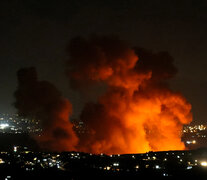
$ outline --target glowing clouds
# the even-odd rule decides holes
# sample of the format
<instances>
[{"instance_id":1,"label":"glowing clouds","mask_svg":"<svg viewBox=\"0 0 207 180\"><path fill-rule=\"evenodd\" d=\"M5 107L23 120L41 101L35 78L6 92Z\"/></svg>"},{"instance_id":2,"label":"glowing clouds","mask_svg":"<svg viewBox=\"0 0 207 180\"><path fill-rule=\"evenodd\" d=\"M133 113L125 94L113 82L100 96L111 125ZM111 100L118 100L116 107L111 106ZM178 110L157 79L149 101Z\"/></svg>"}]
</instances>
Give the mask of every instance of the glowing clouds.
<instances>
[{"instance_id":1,"label":"glowing clouds","mask_svg":"<svg viewBox=\"0 0 207 180\"><path fill-rule=\"evenodd\" d=\"M95 36L88 39L78 38L72 40L69 46L69 50L70 58L68 62L70 69L67 71L71 82L79 85L75 87L83 87L81 89L86 85L95 85L99 82L104 83L107 87L106 92L98 98L97 103L90 103L86 104L81 116L81 120L87 125L90 130L89 136L80 137L78 148L84 151L96 153L134 153L152 151L180 149L185 149L184 145L181 141L180 133L183 125L192 121L191 112L191 105L180 94L172 92L167 85L166 80L174 76L177 70L172 64L173 60L171 56L166 52L154 54L143 49L137 48L134 50L129 48L126 43L114 37L97 37Z\"/></svg>"},{"instance_id":2,"label":"glowing clouds","mask_svg":"<svg viewBox=\"0 0 207 180\"><path fill-rule=\"evenodd\" d=\"M21 69L18 73L18 88L15 94L16 100L15 105L20 115L40 119L43 130L42 137L35 137L42 148L61 151L65 150L69 151L74 150L95 153L120 154L123 153L140 153L148 151L175 150L180 150L186 148L181 141L181 131L184 124L190 123L192 119L191 110L191 106L181 94L171 91L168 86L167 80L175 75L178 70L174 67L172 57L166 52L155 53L139 48L132 49L123 41L116 37L97 36L93 36L88 39L80 38L75 38L71 40L67 50L70 57L67 62L66 67L67 76L70 82L70 87L81 93L82 97L87 95L87 91L102 85L102 93L95 101L86 103L81 113L80 118L88 128L88 132L83 135L77 136L73 130L73 126L68 117L72 114L72 106L68 100L64 98L54 85L46 81L38 81L35 68L29 68Z\"/></svg>"}]
</instances>

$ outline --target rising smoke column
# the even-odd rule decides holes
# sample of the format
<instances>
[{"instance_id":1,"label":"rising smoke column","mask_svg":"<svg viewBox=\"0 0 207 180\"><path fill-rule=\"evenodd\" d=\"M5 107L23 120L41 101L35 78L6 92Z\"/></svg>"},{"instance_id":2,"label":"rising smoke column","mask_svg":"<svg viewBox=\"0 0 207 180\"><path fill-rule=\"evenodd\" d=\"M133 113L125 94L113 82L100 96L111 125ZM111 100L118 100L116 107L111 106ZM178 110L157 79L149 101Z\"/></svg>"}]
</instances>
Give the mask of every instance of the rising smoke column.
<instances>
[{"instance_id":1,"label":"rising smoke column","mask_svg":"<svg viewBox=\"0 0 207 180\"><path fill-rule=\"evenodd\" d=\"M152 72L152 77L140 85L140 90L134 93L138 103L144 97L145 97L144 101L149 105L148 111L151 108L150 114L146 114L147 120L144 124L147 139L152 150L162 150L183 149L185 148L183 143L180 142L181 131L184 124L190 123L192 119L191 109L191 105L187 102L183 95L177 92L176 93L171 90L170 89L167 81L175 76L177 70L173 64L173 58L166 52L162 52L154 53L150 51L146 50L142 48L135 48L135 53L139 56L140 60L135 67L136 71L144 73L148 72ZM149 96L151 100L147 100ZM157 109L158 111L153 111Z\"/></svg>"},{"instance_id":2,"label":"rising smoke column","mask_svg":"<svg viewBox=\"0 0 207 180\"><path fill-rule=\"evenodd\" d=\"M69 121L69 117L72 112L72 106L68 100L64 98L54 85L46 81L39 81L37 78L37 74L35 68L31 67L32 68L24 68L19 70L17 74L18 78L18 88L15 93L16 102L14 104L18 111L19 115L30 118L34 118L40 120L43 131L41 136L34 137L37 141L42 149L52 151L68 151L75 150L75 147L78 141L78 139L72 129L72 125Z\"/></svg>"},{"instance_id":3,"label":"rising smoke column","mask_svg":"<svg viewBox=\"0 0 207 180\"><path fill-rule=\"evenodd\" d=\"M115 37L101 37L93 36L88 39L80 38L74 38L70 43L68 49L70 57L67 63L68 64L67 73L70 79L71 87L82 90L86 86L90 86L95 84L102 83L106 85L106 92L98 98L97 103L87 103L84 108L81 115L81 119L88 127L90 131L89 135L80 137L80 141L78 146L79 150L88 152L99 153L134 153L158 150L166 150L185 149L184 145L181 141L181 134L182 126L191 122L191 106L181 94L172 91L168 88L167 81L169 78L173 77L177 70L172 63L172 57L166 52L154 54L139 48L133 49L129 48L126 43Z\"/></svg>"}]
</instances>

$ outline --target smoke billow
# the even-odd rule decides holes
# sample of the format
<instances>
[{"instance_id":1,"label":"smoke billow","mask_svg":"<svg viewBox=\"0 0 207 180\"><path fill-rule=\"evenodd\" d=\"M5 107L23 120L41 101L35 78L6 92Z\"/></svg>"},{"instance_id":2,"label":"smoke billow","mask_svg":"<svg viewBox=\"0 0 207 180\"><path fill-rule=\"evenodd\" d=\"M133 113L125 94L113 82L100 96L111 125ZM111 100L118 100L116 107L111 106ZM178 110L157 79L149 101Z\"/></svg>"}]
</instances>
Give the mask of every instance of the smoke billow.
<instances>
[{"instance_id":1,"label":"smoke billow","mask_svg":"<svg viewBox=\"0 0 207 180\"><path fill-rule=\"evenodd\" d=\"M41 136L34 137L42 148L46 150L60 151L69 150L75 150L75 147L78 141L78 139L72 129L72 125L69 120L69 116L71 115L72 111L72 106L68 100L64 98L54 85L46 81L39 81L37 78L37 74L35 68L31 67L32 68L24 68L19 70L17 74L18 78L18 88L15 93L16 101L14 105L18 109L18 113L22 116L36 119L40 120L43 131Z\"/></svg>"},{"instance_id":2,"label":"smoke billow","mask_svg":"<svg viewBox=\"0 0 207 180\"><path fill-rule=\"evenodd\" d=\"M80 137L78 146L78 150L96 153L133 153L160 150L185 149L185 147L181 140L181 134L182 126L191 122L191 106L181 94L171 91L168 87L167 80L175 75L177 71L172 63L173 61L172 57L167 52L155 53L139 48L130 48L126 43L115 37L101 37L93 36L88 39L80 38L76 38L71 41L68 48L70 58L67 63L68 64L67 73L71 83L71 86L77 90L92 85L99 83L104 83L107 87L106 92L99 97L96 103L87 103L84 108L81 115L81 120L88 126L90 133L86 136Z\"/></svg>"},{"instance_id":3,"label":"smoke billow","mask_svg":"<svg viewBox=\"0 0 207 180\"><path fill-rule=\"evenodd\" d=\"M40 119L43 130L42 137L35 137L42 148L61 151L66 150L75 150L93 153L137 153L149 151L174 150L186 149L184 145L181 141L181 131L184 124L190 123L192 119L191 110L191 106L181 94L170 90L167 81L175 75L177 71L173 64L173 58L166 52L153 53L142 48L130 48L127 43L116 37L97 36L93 36L88 39L79 37L71 40L67 50L70 57L67 62L66 69L71 88L81 93L85 96L87 95L86 91L91 90L89 87L97 87L101 84L104 92L98 96L96 102L90 102L86 103L81 113L80 118L88 128L88 132L83 135L78 137L73 130L73 124L68 120L72 112L72 106L68 100L64 98L54 85L48 82L38 80L36 72L34 68L27 68L19 70L18 75L18 88L15 94L16 100L15 105L20 115Z\"/></svg>"}]
</instances>

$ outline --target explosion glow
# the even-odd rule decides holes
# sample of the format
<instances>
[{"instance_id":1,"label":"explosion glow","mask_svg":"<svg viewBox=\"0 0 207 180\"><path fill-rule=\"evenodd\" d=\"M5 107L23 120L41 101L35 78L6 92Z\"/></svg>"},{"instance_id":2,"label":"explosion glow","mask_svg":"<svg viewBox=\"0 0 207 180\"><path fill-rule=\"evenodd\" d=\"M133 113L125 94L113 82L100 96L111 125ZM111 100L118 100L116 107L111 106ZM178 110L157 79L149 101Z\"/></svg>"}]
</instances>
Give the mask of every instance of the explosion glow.
<instances>
[{"instance_id":1,"label":"explosion glow","mask_svg":"<svg viewBox=\"0 0 207 180\"><path fill-rule=\"evenodd\" d=\"M86 104L81 116L81 120L87 124L91 131L90 136L79 139L79 148L84 151L96 153L106 153L111 154L116 153L136 153L141 152L182 149L186 149L184 145L181 141L181 131L184 124L190 123L192 119L191 114L191 106L181 94L171 91L164 82L175 74L176 70L173 65L171 56L165 53L154 54L138 49L137 55L134 50L128 47L125 42L113 37L93 37L88 40L79 38L72 41L69 48L70 56L69 64L74 68L69 73L69 77L79 85L74 88L84 85L88 82L93 85L101 82L107 85L107 91L101 96L100 96L97 103L90 103Z\"/></svg>"},{"instance_id":2,"label":"explosion glow","mask_svg":"<svg viewBox=\"0 0 207 180\"><path fill-rule=\"evenodd\" d=\"M78 137L72 129L72 124L67 121L71 112L71 105L68 100L62 97L55 87L49 83L36 80L36 73L30 73L31 69L25 69L19 72L19 88L15 95L17 100L15 104L20 114L27 116L35 116L42 121L43 127L43 137L37 141L45 145L49 143L50 150L75 150L93 153L120 154L123 153L140 153L150 151L177 150L185 149L184 145L181 141L181 131L184 124L190 123L192 119L191 110L191 106L182 95L169 89L166 81L176 73L176 69L173 65L171 56L164 52L155 54L138 48L134 49L129 48L125 42L113 37L93 37L88 40L81 38L77 38L72 40L69 46L70 60L69 58L67 72L71 83L71 87L80 92L88 90L84 86L93 87L101 83L106 86L106 90L103 94L99 96L96 103L86 103L82 112L80 118L88 127L90 133ZM28 89L32 89L29 94Z\"/></svg>"}]
</instances>

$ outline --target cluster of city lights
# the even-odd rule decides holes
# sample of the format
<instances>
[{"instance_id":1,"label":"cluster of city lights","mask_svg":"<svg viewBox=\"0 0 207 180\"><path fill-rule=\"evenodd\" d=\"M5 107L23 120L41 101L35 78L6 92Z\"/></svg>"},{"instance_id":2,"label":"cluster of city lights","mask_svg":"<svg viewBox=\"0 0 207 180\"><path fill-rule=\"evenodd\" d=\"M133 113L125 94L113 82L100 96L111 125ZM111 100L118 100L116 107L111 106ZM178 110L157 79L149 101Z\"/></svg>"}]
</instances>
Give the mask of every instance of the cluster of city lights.
<instances>
[{"instance_id":1,"label":"cluster of city lights","mask_svg":"<svg viewBox=\"0 0 207 180\"><path fill-rule=\"evenodd\" d=\"M0 129L4 129L10 126L9 125L8 123L1 123L0 125Z\"/></svg>"},{"instance_id":2,"label":"cluster of city lights","mask_svg":"<svg viewBox=\"0 0 207 180\"><path fill-rule=\"evenodd\" d=\"M191 148L194 147L198 148L199 147L205 146L206 142L207 134L207 126L202 124L200 125L192 125L184 126L182 133L182 141L185 142L186 146Z\"/></svg>"},{"instance_id":3,"label":"cluster of city lights","mask_svg":"<svg viewBox=\"0 0 207 180\"><path fill-rule=\"evenodd\" d=\"M20 134L23 133L30 133L41 134L42 130L39 125L39 121L38 120L23 118L21 117L17 114L0 114L0 133Z\"/></svg>"},{"instance_id":4,"label":"cluster of city lights","mask_svg":"<svg viewBox=\"0 0 207 180\"><path fill-rule=\"evenodd\" d=\"M104 173L114 173L127 172L138 173L143 171L143 169L158 173L162 176L171 176L167 168L169 164L173 163L177 166L184 171L188 172L192 169L196 169L201 168L207 170L207 162L206 149L201 150L197 151L173 151L151 152L146 153L142 154L115 154L111 155L99 154L99 155L77 152L64 152L60 153L56 152L35 152L31 151L26 147L17 146L13 146L13 151L7 152L0 152L0 164L10 165L14 162L18 162L22 169L26 172L35 172L38 168L45 169L50 169L48 168L56 169L59 171L68 171L70 172L74 162L79 165L74 167L79 171L79 167L91 168L96 171L101 171Z\"/></svg>"},{"instance_id":5,"label":"cluster of city lights","mask_svg":"<svg viewBox=\"0 0 207 180\"><path fill-rule=\"evenodd\" d=\"M197 133L195 132L207 130L207 126L202 124L201 125L197 125L191 126L193 125L185 126L183 129L183 133Z\"/></svg>"}]
</instances>

